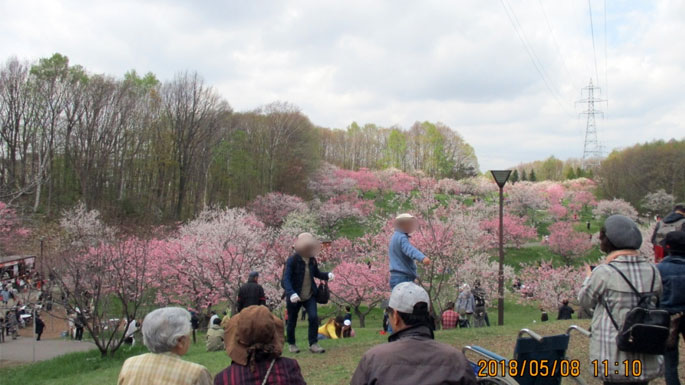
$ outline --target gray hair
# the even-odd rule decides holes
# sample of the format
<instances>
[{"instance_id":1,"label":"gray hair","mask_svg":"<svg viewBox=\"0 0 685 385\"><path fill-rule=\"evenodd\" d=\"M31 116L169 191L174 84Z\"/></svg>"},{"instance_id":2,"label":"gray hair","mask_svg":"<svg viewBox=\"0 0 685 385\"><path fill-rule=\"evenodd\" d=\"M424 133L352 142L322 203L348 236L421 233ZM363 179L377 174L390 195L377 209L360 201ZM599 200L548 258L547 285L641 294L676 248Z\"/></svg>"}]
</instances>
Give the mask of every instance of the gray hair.
<instances>
[{"instance_id":1,"label":"gray hair","mask_svg":"<svg viewBox=\"0 0 685 385\"><path fill-rule=\"evenodd\" d=\"M177 345L180 338L187 335L191 332L191 315L187 310L177 307L165 307L153 311L145 316L142 327L143 341L145 346L153 353L163 353L171 351Z\"/></svg>"}]
</instances>

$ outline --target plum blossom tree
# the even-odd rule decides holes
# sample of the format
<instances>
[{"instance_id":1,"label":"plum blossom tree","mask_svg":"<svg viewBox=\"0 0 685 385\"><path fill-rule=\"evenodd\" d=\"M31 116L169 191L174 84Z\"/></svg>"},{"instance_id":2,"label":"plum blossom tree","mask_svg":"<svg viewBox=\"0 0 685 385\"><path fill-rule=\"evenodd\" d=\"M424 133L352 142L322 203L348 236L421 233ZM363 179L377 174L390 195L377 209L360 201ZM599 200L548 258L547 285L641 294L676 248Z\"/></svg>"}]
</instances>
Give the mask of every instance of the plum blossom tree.
<instances>
[{"instance_id":1,"label":"plum blossom tree","mask_svg":"<svg viewBox=\"0 0 685 385\"><path fill-rule=\"evenodd\" d=\"M615 199L611 200L602 200L598 202L597 207L593 211L594 214L604 218L617 214L623 215L635 220L637 219L638 215L637 211L633 208L631 204L621 199Z\"/></svg>"},{"instance_id":2,"label":"plum blossom tree","mask_svg":"<svg viewBox=\"0 0 685 385\"><path fill-rule=\"evenodd\" d=\"M672 194L668 194L664 189L660 189L655 192L649 193L644 196L642 203L642 207L647 210L650 214L657 215L664 215L669 212L673 207L675 203L675 198Z\"/></svg>"},{"instance_id":3,"label":"plum blossom tree","mask_svg":"<svg viewBox=\"0 0 685 385\"><path fill-rule=\"evenodd\" d=\"M530 182L520 182L513 185L508 185L506 188L507 195L506 200L507 210L516 215L523 216L527 216L532 222L535 225L539 219L539 212L545 210L549 207L549 203L545 196L536 188L534 183Z\"/></svg>"},{"instance_id":4,"label":"plum blossom tree","mask_svg":"<svg viewBox=\"0 0 685 385\"><path fill-rule=\"evenodd\" d=\"M177 236L167 241L163 251L167 256L166 260L156 259L163 278L158 300L169 303L191 304L198 309L204 309L225 300L235 309L237 302L236 294L240 286L245 282L250 271L268 272L274 270L274 260L267 255L272 246L264 240L272 239L264 225L254 216L241 209L226 209L222 210L205 210L197 218L180 228Z\"/></svg>"},{"instance_id":5,"label":"plum blossom tree","mask_svg":"<svg viewBox=\"0 0 685 385\"><path fill-rule=\"evenodd\" d=\"M551 205L549 209L549 213L557 220L561 220L567 216L569 210L566 207L559 203L554 203L556 204Z\"/></svg>"},{"instance_id":6,"label":"plum blossom tree","mask_svg":"<svg viewBox=\"0 0 685 385\"><path fill-rule=\"evenodd\" d=\"M0 201L0 251L4 252L8 252L14 248L17 241L27 237L30 233L29 230L21 226L21 222L17 215L15 210L7 205L5 202Z\"/></svg>"},{"instance_id":7,"label":"plum blossom tree","mask_svg":"<svg viewBox=\"0 0 685 385\"><path fill-rule=\"evenodd\" d=\"M576 297L584 278L582 269L568 266L560 267L555 267L549 262L543 262L537 266L528 265L523 267L519 274L523 286L520 292L519 302L537 301L540 306L547 310L553 310L558 308L563 300L567 299L570 300Z\"/></svg>"},{"instance_id":8,"label":"plum blossom tree","mask_svg":"<svg viewBox=\"0 0 685 385\"><path fill-rule=\"evenodd\" d=\"M355 190L357 186L356 180L339 174L339 168L326 162L319 169L310 180L308 184L309 190L319 197L325 199L341 194L346 194Z\"/></svg>"},{"instance_id":9,"label":"plum blossom tree","mask_svg":"<svg viewBox=\"0 0 685 385\"><path fill-rule=\"evenodd\" d=\"M54 256L49 266L51 278L49 290L57 290L60 294L61 304L69 315L79 313L85 318L85 326L102 356L114 353L122 344L124 336L120 331L125 329L147 302L148 291L158 279L151 268L149 242L135 237L127 236L115 236L115 231L100 221L98 212L85 210L85 206L80 205L75 208L64 212L61 222L65 235L61 242L58 255ZM120 319L126 320L122 325Z\"/></svg>"},{"instance_id":10,"label":"plum blossom tree","mask_svg":"<svg viewBox=\"0 0 685 385\"><path fill-rule=\"evenodd\" d=\"M504 240L506 244L515 246L516 248L520 248L528 241L537 238L537 230L533 227L526 225L526 218L522 217L505 214L503 218L504 234ZM488 248L495 248L499 241L499 218L494 217L480 223L480 226L486 233L483 239Z\"/></svg>"},{"instance_id":11,"label":"plum blossom tree","mask_svg":"<svg viewBox=\"0 0 685 385\"><path fill-rule=\"evenodd\" d=\"M459 194L461 192L460 190L461 184L457 181L453 179L448 178L444 178L437 181L436 186L436 192L453 195Z\"/></svg>"},{"instance_id":12,"label":"plum blossom tree","mask_svg":"<svg viewBox=\"0 0 685 385\"><path fill-rule=\"evenodd\" d=\"M258 197L250 203L249 210L261 221L268 226L277 227L281 225L289 214L293 212L303 212L308 209L306 203L299 197L277 192L273 192Z\"/></svg>"},{"instance_id":13,"label":"plum blossom tree","mask_svg":"<svg viewBox=\"0 0 685 385\"><path fill-rule=\"evenodd\" d=\"M353 218L359 220L363 220L364 214L361 209L354 204L348 201L338 201L334 199L331 199L319 205L316 212L321 229L327 237L332 238L336 235L338 226L345 220Z\"/></svg>"},{"instance_id":14,"label":"plum blossom tree","mask_svg":"<svg viewBox=\"0 0 685 385\"><path fill-rule=\"evenodd\" d=\"M304 232L308 232L320 239L325 236L318 219L317 212L309 210L304 212L291 212L286 218L280 230L280 231L285 238L292 240L299 234Z\"/></svg>"},{"instance_id":15,"label":"plum blossom tree","mask_svg":"<svg viewBox=\"0 0 685 385\"><path fill-rule=\"evenodd\" d=\"M381 186L381 182L378 174L366 168L360 168L358 171L352 170L339 169L335 170L335 177L343 179L351 179L355 181L358 189L364 192L376 190L380 190Z\"/></svg>"},{"instance_id":16,"label":"plum blossom tree","mask_svg":"<svg viewBox=\"0 0 685 385\"><path fill-rule=\"evenodd\" d=\"M383 232L376 234L366 234L353 242L346 239L335 240L328 252L341 261L333 271L336 276L335 280L330 283L330 287L334 302L351 306L358 318L361 327L365 327L365 318L373 309L389 296L390 292L388 284L388 253L387 236ZM366 310L362 310L362 304L367 305Z\"/></svg>"},{"instance_id":17,"label":"plum blossom tree","mask_svg":"<svg viewBox=\"0 0 685 385\"><path fill-rule=\"evenodd\" d=\"M551 251L561 256L566 264L570 265L574 259L587 253L592 246L589 235L585 233L575 231L572 224L568 222L556 222L549 227L550 234L547 242Z\"/></svg>"}]
</instances>

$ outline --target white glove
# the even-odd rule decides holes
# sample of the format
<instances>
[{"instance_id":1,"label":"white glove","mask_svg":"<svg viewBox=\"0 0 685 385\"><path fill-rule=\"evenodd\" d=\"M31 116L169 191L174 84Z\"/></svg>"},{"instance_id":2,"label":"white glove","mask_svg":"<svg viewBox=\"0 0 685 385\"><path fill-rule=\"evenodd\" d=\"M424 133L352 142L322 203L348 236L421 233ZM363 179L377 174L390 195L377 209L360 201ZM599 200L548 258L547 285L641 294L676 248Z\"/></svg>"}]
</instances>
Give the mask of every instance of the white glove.
<instances>
[{"instance_id":1,"label":"white glove","mask_svg":"<svg viewBox=\"0 0 685 385\"><path fill-rule=\"evenodd\" d=\"M334 274L332 273L328 273L328 280L331 281L335 278Z\"/></svg>"},{"instance_id":2,"label":"white glove","mask_svg":"<svg viewBox=\"0 0 685 385\"><path fill-rule=\"evenodd\" d=\"M295 293L290 296L290 302L293 303L297 303L301 300L299 296Z\"/></svg>"}]
</instances>

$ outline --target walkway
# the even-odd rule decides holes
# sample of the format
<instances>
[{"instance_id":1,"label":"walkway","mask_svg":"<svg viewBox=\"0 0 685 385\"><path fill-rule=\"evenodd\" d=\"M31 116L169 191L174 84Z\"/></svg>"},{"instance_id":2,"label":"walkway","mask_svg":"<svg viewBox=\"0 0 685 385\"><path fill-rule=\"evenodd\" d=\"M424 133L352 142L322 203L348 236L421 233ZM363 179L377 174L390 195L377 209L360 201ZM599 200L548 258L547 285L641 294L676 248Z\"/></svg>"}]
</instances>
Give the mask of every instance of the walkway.
<instances>
[{"instance_id":1,"label":"walkway","mask_svg":"<svg viewBox=\"0 0 685 385\"><path fill-rule=\"evenodd\" d=\"M6 339L6 343L0 343L0 368L10 366L38 361L47 360L65 354L75 352L86 351L97 348L94 344L89 342L80 342L71 340L57 339L35 341L31 338L25 337L21 337L16 340Z\"/></svg>"}]
</instances>

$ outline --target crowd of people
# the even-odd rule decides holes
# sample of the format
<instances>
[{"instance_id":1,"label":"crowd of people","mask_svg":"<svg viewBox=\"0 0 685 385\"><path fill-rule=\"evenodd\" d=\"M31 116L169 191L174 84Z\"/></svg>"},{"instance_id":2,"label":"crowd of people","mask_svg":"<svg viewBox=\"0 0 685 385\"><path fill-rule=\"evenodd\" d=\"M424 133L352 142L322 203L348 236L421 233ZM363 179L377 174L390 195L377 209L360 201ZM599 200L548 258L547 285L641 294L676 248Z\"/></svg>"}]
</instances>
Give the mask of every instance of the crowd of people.
<instances>
[{"instance_id":1,"label":"crowd of people","mask_svg":"<svg viewBox=\"0 0 685 385\"><path fill-rule=\"evenodd\" d=\"M295 332L301 309L308 317L307 343L309 352L316 354L326 353L319 341L327 339L336 340L355 336L349 307L322 323L317 306L328 301L327 281L335 279L334 274L321 269L316 258L321 244L311 233L301 233L295 240L292 254L286 260L282 278L283 297L286 303L285 321L278 317L267 307L264 289L259 283L259 272L252 271L238 292L235 315L212 313L207 326L206 351L225 351L232 362L213 377L204 366L183 360L201 324L197 313L175 307L161 308L148 313L142 322L129 321L123 340L130 345L135 345L138 331L149 352L126 360L119 375L118 385L157 384L206 384L227 385L257 384L296 385L306 383L297 360L281 356L286 348L291 353L300 353ZM643 241L641 231L633 220L621 215L613 215L606 219L599 233L600 249L607 255L600 265L586 267L586 277L577 296L579 307L592 314L589 360L599 362L641 362L641 371L630 376L623 372L600 371L597 376L607 385L621 383L640 385L664 376L667 385L680 385L678 370L679 357L678 352L679 338L685 335L685 204L679 204L657 229L652 241L663 251L664 259L657 265L640 252ZM490 326L487 311L488 299L480 281L462 284L454 301L447 303L437 323L429 295L418 282L417 262L429 267L432 261L411 243L411 234L417 230L417 219L408 213L395 217L395 231L389 241L389 300L385 309L383 330L390 333L387 343L373 347L362 356L351 378L351 384L476 384L476 377L472 366L460 350L434 340L435 324L441 324L443 329ZM3 337L17 328L20 321L16 308L6 314L2 322ZM558 309L557 320L569 320L576 313L566 298ZM80 313L73 315L75 339L82 339L85 315ZM39 341L45 323L36 316L36 334ZM6 297L7 288L3 287L0 293L4 301Z\"/></svg>"}]
</instances>

